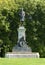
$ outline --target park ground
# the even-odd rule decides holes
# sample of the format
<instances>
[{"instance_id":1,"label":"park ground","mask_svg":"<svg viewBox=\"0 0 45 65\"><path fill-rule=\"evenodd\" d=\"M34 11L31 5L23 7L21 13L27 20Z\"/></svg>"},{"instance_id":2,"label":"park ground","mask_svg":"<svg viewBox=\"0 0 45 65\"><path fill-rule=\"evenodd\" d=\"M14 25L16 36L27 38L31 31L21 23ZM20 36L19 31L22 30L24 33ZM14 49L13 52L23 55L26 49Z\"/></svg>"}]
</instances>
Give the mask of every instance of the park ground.
<instances>
[{"instance_id":1,"label":"park ground","mask_svg":"<svg viewBox=\"0 0 45 65\"><path fill-rule=\"evenodd\" d=\"M12 58L8 59L10 58L0 58L0 65L45 65L45 58L16 58L14 59L15 58L10 59Z\"/></svg>"}]
</instances>

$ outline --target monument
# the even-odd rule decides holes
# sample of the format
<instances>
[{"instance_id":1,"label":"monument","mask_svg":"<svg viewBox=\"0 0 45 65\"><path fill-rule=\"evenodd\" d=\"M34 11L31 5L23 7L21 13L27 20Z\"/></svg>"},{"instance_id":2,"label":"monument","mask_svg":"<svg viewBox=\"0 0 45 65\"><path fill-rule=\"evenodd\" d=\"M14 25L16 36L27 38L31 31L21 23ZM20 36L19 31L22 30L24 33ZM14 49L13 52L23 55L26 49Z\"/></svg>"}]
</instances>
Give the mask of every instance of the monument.
<instances>
[{"instance_id":1,"label":"monument","mask_svg":"<svg viewBox=\"0 0 45 65\"><path fill-rule=\"evenodd\" d=\"M26 28L24 26L25 16L25 12L22 7L21 10L19 14L20 18L20 24L18 30L17 28L18 34L18 38L17 43L13 48L11 53L7 53L5 56L5 57L10 58L39 58L39 53L33 53L31 47L30 48L27 44L26 38L26 34L25 31L26 33Z\"/></svg>"},{"instance_id":2,"label":"monument","mask_svg":"<svg viewBox=\"0 0 45 65\"><path fill-rule=\"evenodd\" d=\"M17 28L18 34L18 39L17 44L13 49L13 51L22 51L20 52L24 51L22 52L26 51L30 51L31 53L31 49L32 48L28 47L26 40L26 34L25 33L26 29L23 24L24 24L25 18L25 12L22 7L21 10L19 14L20 18L20 25L18 29Z\"/></svg>"}]
</instances>

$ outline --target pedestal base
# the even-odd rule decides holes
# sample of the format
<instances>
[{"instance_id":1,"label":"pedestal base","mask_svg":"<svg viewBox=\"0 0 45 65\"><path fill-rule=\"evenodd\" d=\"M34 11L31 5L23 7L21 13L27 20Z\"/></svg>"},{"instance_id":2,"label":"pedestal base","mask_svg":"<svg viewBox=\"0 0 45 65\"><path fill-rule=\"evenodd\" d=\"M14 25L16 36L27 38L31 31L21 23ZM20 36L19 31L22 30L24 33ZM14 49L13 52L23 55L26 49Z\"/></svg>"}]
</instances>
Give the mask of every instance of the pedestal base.
<instances>
[{"instance_id":1,"label":"pedestal base","mask_svg":"<svg viewBox=\"0 0 45 65\"><path fill-rule=\"evenodd\" d=\"M39 58L39 53L35 53L25 52L11 52L13 53L8 53L4 56L7 58Z\"/></svg>"}]
</instances>

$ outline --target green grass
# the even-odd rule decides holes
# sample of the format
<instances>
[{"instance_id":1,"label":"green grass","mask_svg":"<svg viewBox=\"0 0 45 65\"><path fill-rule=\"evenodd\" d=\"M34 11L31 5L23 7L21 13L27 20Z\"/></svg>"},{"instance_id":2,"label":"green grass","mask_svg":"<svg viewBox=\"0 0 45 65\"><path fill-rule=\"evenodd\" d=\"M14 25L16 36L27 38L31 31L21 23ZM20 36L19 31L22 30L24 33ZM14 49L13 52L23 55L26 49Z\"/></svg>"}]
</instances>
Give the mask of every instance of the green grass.
<instances>
[{"instance_id":1,"label":"green grass","mask_svg":"<svg viewBox=\"0 0 45 65\"><path fill-rule=\"evenodd\" d=\"M45 59L41 58L43 59L39 58L41 59L34 58L36 59L32 58L17 58L13 59L3 58L1 59L0 57L0 65L45 65Z\"/></svg>"}]
</instances>

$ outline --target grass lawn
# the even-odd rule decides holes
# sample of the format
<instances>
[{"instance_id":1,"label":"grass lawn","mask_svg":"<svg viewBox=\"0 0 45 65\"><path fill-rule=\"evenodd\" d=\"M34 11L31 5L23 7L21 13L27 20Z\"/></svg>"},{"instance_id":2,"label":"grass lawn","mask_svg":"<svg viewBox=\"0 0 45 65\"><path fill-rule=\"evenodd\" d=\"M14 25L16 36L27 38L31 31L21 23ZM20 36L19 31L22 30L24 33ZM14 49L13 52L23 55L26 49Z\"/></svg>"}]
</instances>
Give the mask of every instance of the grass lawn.
<instances>
[{"instance_id":1,"label":"grass lawn","mask_svg":"<svg viewBox=\"0 0 45 65\"><path fill-rule=\"evenodd\" d=\"M38 59L40 58L36 59L38 58L33 59L35 58L16 58L14 59L10 58L12 59L4 58L0 58L0 65L45 65L45 59L43 58Z\"/></svg>"}]
</instances>

